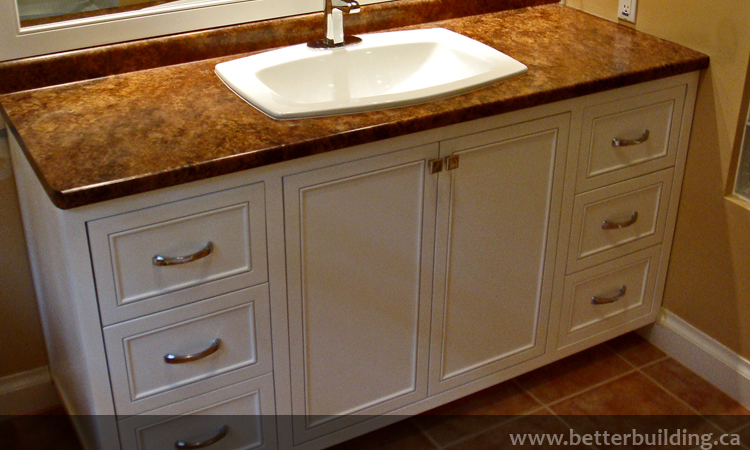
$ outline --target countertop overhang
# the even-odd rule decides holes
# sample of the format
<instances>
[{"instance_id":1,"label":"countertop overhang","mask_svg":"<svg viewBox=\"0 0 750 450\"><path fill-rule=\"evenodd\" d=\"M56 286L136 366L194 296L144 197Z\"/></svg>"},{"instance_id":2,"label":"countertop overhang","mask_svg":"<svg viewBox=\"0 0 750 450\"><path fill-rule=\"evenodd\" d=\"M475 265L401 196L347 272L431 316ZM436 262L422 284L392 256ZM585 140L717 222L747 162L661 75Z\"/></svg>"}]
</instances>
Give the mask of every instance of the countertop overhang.
<instances>
[{"instance_id":1,"label":"countertop overhang","mask_svg":"<svg viewBox=\"0 0 750 450\"><path fill-rule=\"evenodd\" d=\"M0 96L3 115L53 203L63 210L298 158L431 129L707 68L709 57L698 52L564 6L554 4L464 17L407 27L412 28L443 27L478 40L528 65L528 74L462 95L409 107L323 118L277 121L256 110L225 87L214 73L215 64L247 55L242 54L122 74Z\"/></svg>"}]
</instances>

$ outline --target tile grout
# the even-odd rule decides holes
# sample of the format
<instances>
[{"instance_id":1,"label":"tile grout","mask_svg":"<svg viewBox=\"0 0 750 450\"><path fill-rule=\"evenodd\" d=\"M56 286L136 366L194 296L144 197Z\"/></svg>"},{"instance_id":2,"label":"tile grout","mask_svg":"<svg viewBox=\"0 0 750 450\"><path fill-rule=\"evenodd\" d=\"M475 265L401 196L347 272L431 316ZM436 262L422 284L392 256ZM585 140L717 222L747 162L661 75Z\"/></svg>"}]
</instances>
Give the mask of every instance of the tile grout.
<instances>
[{"instance_id":1,"label":"tile grout","mask_svg":"<svg viewBox=\"0 0 750 450\"><path fill-rule=\"evenodd\" d=\"M553 406L577 396L588 392L592 390L614 381L618 380L639 371L636 369L631 369L625 372L589 386L588 387L576 392L576 393L565 396L546 404L546 406L552 407Z\"/></svg>"},{"instance_id":2,"label":"tile grout","mask_svg":"<svg viewBox=\"0 0 750 450\"><path fill-rule=\"evenodd\" d=\"M435 449L436 450L441 450L443 447L438 444L420 425L418 421L414 420L412 416L408 420L415 426L422 436L423 436L432 444Z\"/></svg>"},{"instance_id":3,"label":"tile grout","mask_svg":"<svg viewBox=\"0 0 750 450\"><path fill-rule=\"evenodd\" d=\"M724 429L717 424L710 420L704 415L691 405L686 402L668 389L661 383L651 376L645 372L638 370L641 374L670 396L685 406L695 414L714 427L724 433L728 433Z\"/></svg>"},{"instance_id":4,"label":"tile grout","mask_svg":"<svg viewBox=\"0 0 750 450\"><path fill-rule=\"evenodd\" d=\"M509 416L510 418L476 432L469 434L451 442L442 447L438 447L438 450L444 450L481 435L501 427L505 425L528 415L528 414L520 415L522 414ZM544 408L543 405L542 407L534 409L528 412L537 411Z\"/></svg>"},{"instance_id":5,"label":"tile grout","mask_svg":"<svg viewBox=\"0 0 750 450\"><path fill-rule=\"evenodd\" d=\"M611 347L607 341L603 346L611 354L616 355L618 359L624 361L630 369L567 395L548 402L543 401L528 388L518 380L520 376L507 380L517 387L534 401L537 405L525 412L487 427L454 440L443 445L438 444L421 425L414 421L417 428L436 450L447 450L489 432L541 411L545 411L553 416L570 431L575 429L564 418L552 408L556 405L628 376L635 374L643 375L646 379L671 398L675 399L681 405L703 421L722 433L729 434L736 433L750 427L750 423L737 426L734 430L726 431L689 404L668 389L653 377L647 374L644 370L672 359L669 355L665 355L643 364L639 365L629 360L618 351ZM592 450L599 450L594 444L586 446ZM738 448L749 450L747 445L743 443Z\"/></svg>"}]
</instances>

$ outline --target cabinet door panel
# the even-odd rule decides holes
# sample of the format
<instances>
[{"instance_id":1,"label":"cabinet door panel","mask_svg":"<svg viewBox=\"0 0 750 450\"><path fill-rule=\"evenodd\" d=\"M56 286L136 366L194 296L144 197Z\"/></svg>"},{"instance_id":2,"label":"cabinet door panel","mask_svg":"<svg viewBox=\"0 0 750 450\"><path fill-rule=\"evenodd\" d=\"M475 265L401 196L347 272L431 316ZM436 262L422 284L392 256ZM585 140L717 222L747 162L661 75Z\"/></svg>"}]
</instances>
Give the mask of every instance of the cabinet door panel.
<instances>
[{"instance_id":1,"label":"cabinet door panel","mask_svg":"<svg viewBox=\"0 0 750 450\"><path fill-rule=\"evenodd\" d=\"M427 171L427 159L437 157L437 144L284 177L287 249L293 411L296 417L295 442L305 441L346 425L357 418L335 418L331 416L354 413L381 414L426 396L430 289L434 242L434 217L437 177Z\"/></svg>"},{"instance_id":2,"label":"cabinet door panel","mask_svg":"<svg viewBox=\"0 0 750 450\"><path fill-rule=\"evenodd\" d=\"M495 130L442 143L441 154L459 156L459 168L440 174L433 324L433 342L431 364L431 393L437 393L485 376L542 354L544 350L545 327L551 293L552 271L562 186L555 176L564 170L564 158L556 157L567 141L568 115L563 115Z\"/></svg>"}]
</instances>

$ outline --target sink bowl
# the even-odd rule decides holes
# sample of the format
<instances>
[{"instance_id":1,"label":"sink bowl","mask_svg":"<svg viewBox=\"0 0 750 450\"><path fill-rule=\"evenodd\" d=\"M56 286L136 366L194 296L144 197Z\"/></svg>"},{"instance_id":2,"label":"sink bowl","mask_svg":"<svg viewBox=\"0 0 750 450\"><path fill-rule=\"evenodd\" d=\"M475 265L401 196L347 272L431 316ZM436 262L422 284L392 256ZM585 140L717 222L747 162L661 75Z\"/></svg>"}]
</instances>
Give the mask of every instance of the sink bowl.
<instances>
[{"instance_id":1,"label":"sink bowl","mask_svg":"<svg viewBox=\"0 0 750 450\"><path fill-rule=\"evenodd\" d=\"M467 37L445 29L435 28L361 35L362 43L334 49L314 49L302 44L258 54L219 64L215 68L217 74L229 88L259 110L276 119L290 119L327 116L407 106L465 93L527 72L526 66L501 52Z\"/></svg>"}]
</instances>

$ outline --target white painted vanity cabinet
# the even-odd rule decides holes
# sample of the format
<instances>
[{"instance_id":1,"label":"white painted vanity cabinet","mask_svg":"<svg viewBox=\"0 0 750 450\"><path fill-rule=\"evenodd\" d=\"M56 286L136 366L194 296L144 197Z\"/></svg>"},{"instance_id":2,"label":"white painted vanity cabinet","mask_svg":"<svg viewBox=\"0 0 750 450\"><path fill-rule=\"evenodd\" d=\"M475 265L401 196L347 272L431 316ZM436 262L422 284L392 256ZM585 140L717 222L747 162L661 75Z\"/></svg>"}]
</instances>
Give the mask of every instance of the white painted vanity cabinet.
<instances>
[{"instance_id":1,"label":"white painted vanity cabinet","mask_svg":"<svg viewBox=\"0 0 750 450\"><path fill-rule=\"evenodd\" d=\"M100 448L147 449L216 441L216 448L281 448L320 449L399 419L395 415L415 414L477 391L654 321L659 312L680 192L698 77L691 73L582 97L65 211L53 207L15 141L12 152L53 377L71 413L117 415L111 424L81 431L87 445ZM180 415L214 415L210 420L194 420Z\"/></svg>"}]
</instances>

